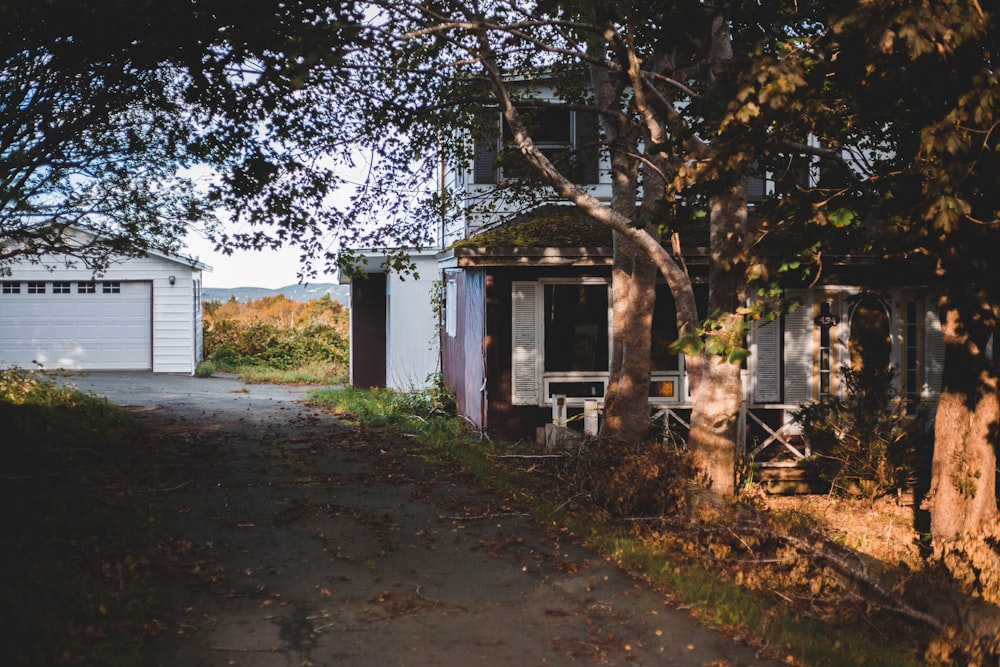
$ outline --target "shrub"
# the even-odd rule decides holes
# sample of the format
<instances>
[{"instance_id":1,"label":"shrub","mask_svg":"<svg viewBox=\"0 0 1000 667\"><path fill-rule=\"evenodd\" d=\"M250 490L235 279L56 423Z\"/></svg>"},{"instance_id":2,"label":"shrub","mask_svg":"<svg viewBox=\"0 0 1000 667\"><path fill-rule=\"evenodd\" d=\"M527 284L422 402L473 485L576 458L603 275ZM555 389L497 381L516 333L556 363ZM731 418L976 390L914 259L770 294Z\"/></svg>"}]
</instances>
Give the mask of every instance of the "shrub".
<instances>
[{"instance_id":1,"label":"shrub","mask_svg":"<svg viewBox=\"0 0 1000 667\"><path fill-rule=\"evenodd\" d=\"M567 456L561 474L576 502L585 508L615 518L660 516L679 510L683 505L687 485L695 476L695 467L689 452L658 440L640 443L631 443L592 439Z\"/></svg>"},{"instance_id":2,"label":"shrub","mask_svg":"<svg viewBox=\"0 0 1000 667\"><path fill-rule=\"evenodd\" d=\"M338 303L326 298L303 303L275 297L268 297L248 304L211 302L205 305L205 329L204 340L206 360L234 369L243 366L266 367L281 370L292 370L319 364L333 365L334 374L343 373L347 365L349 350L346 323L346 310Z\"/></svg>"},{"instance_id":3,"label":"shrub","mask_svg":"<svg viewBox=\"0 0 1000 667\"><path fill-rule=\"evenodd\" d=\"M209 361L202 361L197 364L195 371L195 376L199 378L208 378L215 372L216 368L214 363Z\"/></svg>"},{"instance_id":4,"label":"shrub","mask_svg":"<svg viewBox=\"0 0 1000 667\"><path fill-rule=\"evenodd\" d=\"M883 374L863 373L845 366L841 370L841 376L847 388L847 400L834 398L804 406L795 415L795 420L802 424L804 437L811 447L812 456L800 464L829 484L832 492L864 496L873 500L889 492L906 487L911 481L917 458L927 437L925 418L907 416L905 403L897 399L891 381L893 375L887 368Z\"/></svg>"}]
</instances>

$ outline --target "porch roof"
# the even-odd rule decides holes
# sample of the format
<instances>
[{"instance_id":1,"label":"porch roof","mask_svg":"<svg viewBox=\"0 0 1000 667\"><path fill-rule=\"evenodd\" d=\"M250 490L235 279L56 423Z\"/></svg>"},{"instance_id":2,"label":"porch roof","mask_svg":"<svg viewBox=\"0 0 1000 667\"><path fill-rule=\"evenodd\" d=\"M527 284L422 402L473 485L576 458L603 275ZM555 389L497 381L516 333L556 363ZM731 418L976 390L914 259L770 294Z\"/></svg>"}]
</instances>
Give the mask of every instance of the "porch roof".
<instances>
[{"instance_id":1,"label":"porch roof","mask_svg":"<svg viewBox=\"0 0 1000 667\"><path fill-rule=\"evenodd\" d=\"M501 266L610 266L613 258L612 248L607 246L587 247L511 247L463 246L446 249L439 256L439 262L458 267Z\"/></svg>"}]
</instances>

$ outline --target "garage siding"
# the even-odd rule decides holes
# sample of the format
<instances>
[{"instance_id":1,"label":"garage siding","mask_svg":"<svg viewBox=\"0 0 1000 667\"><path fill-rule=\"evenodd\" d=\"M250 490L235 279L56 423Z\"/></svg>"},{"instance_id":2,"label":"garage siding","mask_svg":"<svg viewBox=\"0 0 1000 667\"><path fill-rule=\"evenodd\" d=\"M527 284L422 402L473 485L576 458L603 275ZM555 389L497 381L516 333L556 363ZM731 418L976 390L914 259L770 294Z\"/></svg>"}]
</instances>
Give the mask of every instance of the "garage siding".
<instances>
[{"instance_id":1,"label":"garage siding","mask_svg":"<svg viewBox=\"0 0 1000 667\"><path fill-rule=\"evenodd\" d=\"M78 282L97 281L99 291L101 282L144 283L152 287L148 305L148 315L151 338L144 368L159 372L193 373L200 351L196 347L200 338L201 317L199 304L194 304L195 282L201 280L201 271L181 262L157 256L141 258L125 258L109 267L105 273L95 279L89 270L78 268L65 268L57 262L45 262L49 266L58 266L52 272L42 265L14 265L11 276L0 279L5 282L20 282L23 290L27 281L45 282L50 288L52 281L72 281L74 291ZM1 314L7 322L11 318L23 319L9 309ZM0 366L10 365L0 348ZM109 338L107 344L112 347L117 344ZM174 276L174 284L170 283L170 276Z\"/></svg>"}]
</instances>

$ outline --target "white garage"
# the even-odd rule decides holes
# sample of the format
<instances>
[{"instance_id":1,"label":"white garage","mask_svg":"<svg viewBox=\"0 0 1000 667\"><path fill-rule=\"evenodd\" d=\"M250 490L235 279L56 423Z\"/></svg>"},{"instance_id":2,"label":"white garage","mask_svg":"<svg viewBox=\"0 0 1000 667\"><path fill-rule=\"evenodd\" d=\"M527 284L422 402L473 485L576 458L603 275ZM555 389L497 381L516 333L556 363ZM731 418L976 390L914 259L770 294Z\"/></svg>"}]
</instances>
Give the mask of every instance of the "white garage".
<instances>
[{"instance_id":1,"label":"white garage","mask_svg":"<svg viewBox=\"0 0 1000 667\"><path fill-rule=\"evenodd\" d=\"M151 254L141 258L122 258L114 262L103 274L96 276L84 269L74 269L50 258L42 264L13 265L11 275L0 278L0 367L88 370L144 370L158 372L193 373L202 356L202 328L201 309L202 271L209 268L194 260L177 256Z\"/></svg>"}]
</instances>

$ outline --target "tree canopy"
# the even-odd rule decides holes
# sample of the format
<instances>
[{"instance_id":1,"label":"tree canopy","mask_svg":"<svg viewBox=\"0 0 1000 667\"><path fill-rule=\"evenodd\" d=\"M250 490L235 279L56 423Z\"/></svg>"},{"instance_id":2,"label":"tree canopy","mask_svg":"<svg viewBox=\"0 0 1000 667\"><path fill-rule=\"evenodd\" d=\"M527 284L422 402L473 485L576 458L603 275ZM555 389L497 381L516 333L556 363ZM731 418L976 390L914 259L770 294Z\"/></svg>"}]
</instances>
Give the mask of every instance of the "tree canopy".
<instances>
[{"instance_id":1,"label":"tree canopy","mask_svg":"<svg viewBox=\"0 0 1000 667\"><path fill-rule=\"evenodd\" d=\"M98 0L90 2L8 0L0 4L0 100L0 268L19 257L32 261L54 251L99 270L112 252L141 253L149 249L175 251L191 225L205 225L223 250L295 243L304 249L303 259L322 261L339 240L346 245L377 245L385 233L349 211L361 209L373 218L372 206L364 205L328 206L330 195L350 183L344 171L356 164L354 138L364 131L362 116L345 114L335 95L357 83L343 63L345 50L361 48L361 14L354 4L306 1L246 3L218 0L169 3ZM76 226L98 233L95 241L75 242L65 231ZM224 229L214 224L214 211L225 208L238 225ZM412 244L426 240L425 235L399 231L395 236Z\"/></svg>"}]
</instances>

